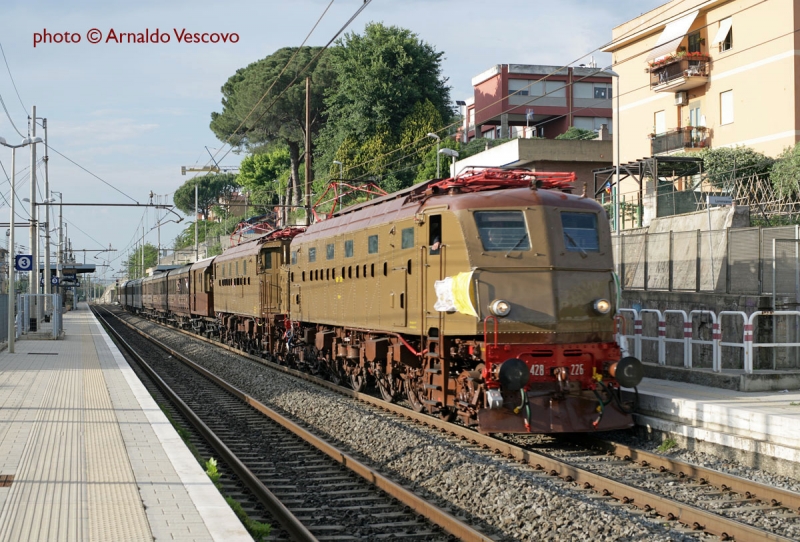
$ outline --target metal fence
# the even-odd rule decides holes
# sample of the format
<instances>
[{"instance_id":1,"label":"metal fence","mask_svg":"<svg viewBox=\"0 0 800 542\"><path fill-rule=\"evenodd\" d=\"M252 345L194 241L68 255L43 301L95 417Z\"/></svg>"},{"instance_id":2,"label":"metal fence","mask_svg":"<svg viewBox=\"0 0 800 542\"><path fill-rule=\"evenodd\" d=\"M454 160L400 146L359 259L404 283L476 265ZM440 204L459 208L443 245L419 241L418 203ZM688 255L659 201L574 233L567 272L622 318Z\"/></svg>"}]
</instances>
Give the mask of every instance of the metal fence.
<instances>
[{"instance_id":1,"label":"metal fence","mask_svg":"<svg viewBox=\"0 0 800 542\"><path fill-rule=\"evenodd\" d=\"M623 289L686 292L706 292L748 295L783 295L798 296L800 287L800 226L732 228L724 230L628 234L620 237L621 246L618 252L615 245L614 255L621 255L617 267Z\"/></svg>"}]
</instances>

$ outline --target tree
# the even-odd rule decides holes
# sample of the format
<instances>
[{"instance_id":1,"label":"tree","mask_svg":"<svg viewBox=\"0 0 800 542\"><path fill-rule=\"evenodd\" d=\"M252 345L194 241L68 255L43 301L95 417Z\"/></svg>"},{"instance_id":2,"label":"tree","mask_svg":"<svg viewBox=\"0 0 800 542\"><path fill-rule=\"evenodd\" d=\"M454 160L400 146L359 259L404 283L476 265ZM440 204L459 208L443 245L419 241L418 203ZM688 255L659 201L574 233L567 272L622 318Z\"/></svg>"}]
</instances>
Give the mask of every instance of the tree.
<instances>
[{"instance_id":1,"label":"tree","mask_svg":"<svg viewBox=\"0 0 800 542\"><path fill-rule=\"evenodd\" d=\"M770 176L773 186L780 196L795 195L800 191L800 144L797 144L793 147L787 147L778 157L772 167Z\"/></svg>"},{"instance_id":2,"label":"tree","mask_svg":"<svg viewBox=\"0 0 800 542\"><path fill-rule=\"evenodd\" d=\"M593 140L597 138L597 134L595 131L578 128L572 125L567 131L555 137L555 139L562 140Z\"/></svg>"},{"instance_id":3,"label":"tree","mask_svg":"<svg viewBox=\"0 0 800 542\"><path fill-rule=\"evenodd\" d=\"M327 121L320 133L317 145L316 172L327 178L338 177L338 169L333 160L343 161L346 178L381 176L383 188L394 189L411 184L415 176L414 166L418 160L418 153L427 151L433 142L425 137L426 133L438 131L449 122L453 114L450 108L450 91L441 72L441 63L444 53L437 51L409 30L370 22L362 35L348 32L330 51L330 63L336 74L336 83L327 91L325 100Z\"/></svg>"},{"instance_id":4,"label":"tree","mask_svg":"<svg viewBox=\"0 0 800 542\"><path fill-rule=\"evenodd\" d=\"M270 151L249 155L240 164L237 182L248 190L251 202L267 211L271 206L281 204L281 196L285 194L291 172L291 165L289 151L284 145Z\"/></svg>"},{"instance_id":5,"label":"tree","mask_svg":"<svg viewBox=\"0 0 800 542\"><path fill-rule=\"evenodd\" d=\"M291 172L288 182L287 199L286 204L300 205L301 191L299 166L305 139L306 96L305 77L311 77L310 129L313 142L323 122L323 91L335 84L334 74L328 63L328 52L322 53L318 59L311 61L322 49L317 47L287 48L279 50L267 57L238 70L222 87L222 112L212 112L210 127L218 138L241 150L257 150L265 145L276 142L284 144L288 150ZM302 68L310 63L308 69L301 73ZM283 69L296 53L288 68Z\"/></svg>"},{"instance_id":6,"label":"tree","mask_svg":"<svg viewBox=\"0 0 800 542\"><path fill-rule=\"evenodd\" d=\"M158 261L158 248L151 244L147 243L144 246L144 268L142 268L142 246L137 247L130 255L125 263L127 275L130 278L141 277L145 276L146 269L156 266Z\"/></svg>"},{"instance_id":7,"label":"tree","mask_svg":"<svg viewBox=\"0 0 800 542\"><path fill-rule=\"evenodd\" d=\"M693 153L688 155L703 158L703 169L712 185L722 187L726 181L746 176L756 175L770 175L775 160L749 147L740 146L734 148L720 147L722 148L705 149L699 153Z\"/></svg>"},{"instance_id":8,"label":"tree","mask_svg":"<svg viewBox=\"0 0 800 542\"><path fill-rule=\"evenodd\" d=\"M227 199L239 186L236 182L236 175L229 173L220 173L201 176L190 179L178 188L173 197L173 202L178 209L190 216L195 214L195 183L198 188L198 208L203 217L208 217L209 209L221 199Z\"/></svg>"}]
</instances>

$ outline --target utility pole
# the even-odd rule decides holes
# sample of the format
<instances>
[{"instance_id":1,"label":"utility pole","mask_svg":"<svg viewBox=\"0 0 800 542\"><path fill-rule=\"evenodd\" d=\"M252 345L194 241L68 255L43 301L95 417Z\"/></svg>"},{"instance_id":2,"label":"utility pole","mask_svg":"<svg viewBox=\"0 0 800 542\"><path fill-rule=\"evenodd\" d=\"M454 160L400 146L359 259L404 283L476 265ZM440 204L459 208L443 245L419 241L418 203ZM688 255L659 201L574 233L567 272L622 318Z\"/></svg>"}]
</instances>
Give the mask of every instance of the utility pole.
<instances>
[{"instance_id":1,"label":"utility pole","mask_svg":"<svg viewBox=\"0 0 800 542\"><path fill-rule=\"evenodd\" d=\"M311 143L310 118L310 108L311 104L310 87L310 77L306 77L306 105L305 134L305 190L306 226L311 225L311 183L310 179L311 175L311 154L310 147Z\"/></svg>"},{"instance_id":2,"label":"utility pole","mask_svg":"<svg viewBox=\"0 0 800 542\"><path fill-rule=\"evenodd\" d=\"M198 232L198 216L199 212L198 205L198 184L199 183L195 182L195 242L195 262L199 261L199 255Z\"/></svg>"},{"instance_id":3,"label":"utility pole","mask_svg":"<svg viewBox=\"0 0 800 542\"><path fill-rule=\"evenodd\" d=\"M144 257L144 250L145 228L144 223L143 221L142 228L142 233L143 231L141 246L141 276L143 277L145 276Z\"/></svg>"},{"instance_id":4,"label":"utility pole","mask_svg":"<svg viewBox=\"0 0 800 542\"><path fill-rule=\"evenodd\" d=\"M49 186L49 176L48 165L49 159L48 154L47 129L47 119L43 118L45 154L43 158L45 169L45 223L45 261L44 284L43 293L52 293L50 262L50 239L49 220L50 216L49 211L50 202L51 198Z\"/></svg>"},{"instance_id":5,"label":"utility pole","mask_svg":"<svg viewBox=\"0 0 800 542\"><path fill-rule=\"evenodd\" d=\"M30 181L30 211L31 221L29 231L29 237L32 259L32 267L30 277L29 294L38 294L38 272L39 268L38 255L38 228L36 210L36 146L31 144ZM36 134L36 108L35 104L32 108L29 137L34 138ZM33 314L39 314L33 310Z\"/></svg>"}]
</instances>

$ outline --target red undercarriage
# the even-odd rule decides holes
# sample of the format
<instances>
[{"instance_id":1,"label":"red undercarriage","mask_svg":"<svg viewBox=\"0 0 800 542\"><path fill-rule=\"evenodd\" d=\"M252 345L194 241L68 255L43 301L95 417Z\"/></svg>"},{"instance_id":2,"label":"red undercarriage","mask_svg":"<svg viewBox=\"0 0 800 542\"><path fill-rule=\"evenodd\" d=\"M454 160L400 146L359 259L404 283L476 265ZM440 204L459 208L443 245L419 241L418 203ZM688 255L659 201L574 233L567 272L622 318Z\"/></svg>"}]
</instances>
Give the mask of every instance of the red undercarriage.
<instances>
[{"instance_id":1,"label":"red undercarriage","mask_svg":"<svg viewBox=\"0 0 800 542\"><path fill-rule=\"evenodd\" d=\"M484 433L529 433L580 432L629 428L634 424L631 415L622 408L617 384L607 373L608 366L620 359L620 350L616 343L590 343L553 345L531 344L490 344L485 347L485 367L483 375L487 390L499 390L503 397L503 407L481 409L478 414L479 430ZM498 370L502 363L513 358L523 360L529 371L528 382L521 391L503 390L497 377Z\"/></svg>"}]
</instances>

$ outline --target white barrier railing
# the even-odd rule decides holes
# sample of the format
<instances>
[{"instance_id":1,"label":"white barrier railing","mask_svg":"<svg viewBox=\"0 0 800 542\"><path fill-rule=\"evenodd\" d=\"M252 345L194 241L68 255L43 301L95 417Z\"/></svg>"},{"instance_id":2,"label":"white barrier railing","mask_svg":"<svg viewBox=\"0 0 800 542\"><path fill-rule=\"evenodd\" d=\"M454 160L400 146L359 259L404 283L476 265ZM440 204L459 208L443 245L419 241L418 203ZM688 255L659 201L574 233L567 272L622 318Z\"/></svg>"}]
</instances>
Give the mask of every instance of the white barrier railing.
<instances>
[{"instance_id":1,"label":"white barrier railing","mask_svg":"<svg viewBox=\"0 0 800 542\"><path fill-rule=\"evenodd\" d=\"M642 341L653 341L657 343L658 365L666 365L666 343L683 344L683 367L693 369L693 345L711 346L712 356L712 371L718 372L722 371L722 347L743 348L743 368L746 374L753 374L754 352L756 348L777 348L800 347L800 342L782 342L758 343L754 341L755 320L762 316L793 316L800 317L800 311L757 311L749 315L741 311L721 311L718 315L709 310L692 310L687 315L686 311L673 309L661 311L654 309L619 309L620 313L630 314L634 324L634 335L624 334L625 339L633 338L634 344L634 354L637 358L642 359ZM723 322L732 317L741 318L742 342L723 341ZM694 318L704 315L709 316L712 324L712 339L708 340L694 337ZM667 317L671 314L683 316L679 322L683 330L682 337L678 338L667 336ZM657 316L657 336L643 335L643 319L649 313ZM777 368L774 360L772 370ZM618 330L618 334L622 334L622 330Z\"/></svg>"}]
</instances>

